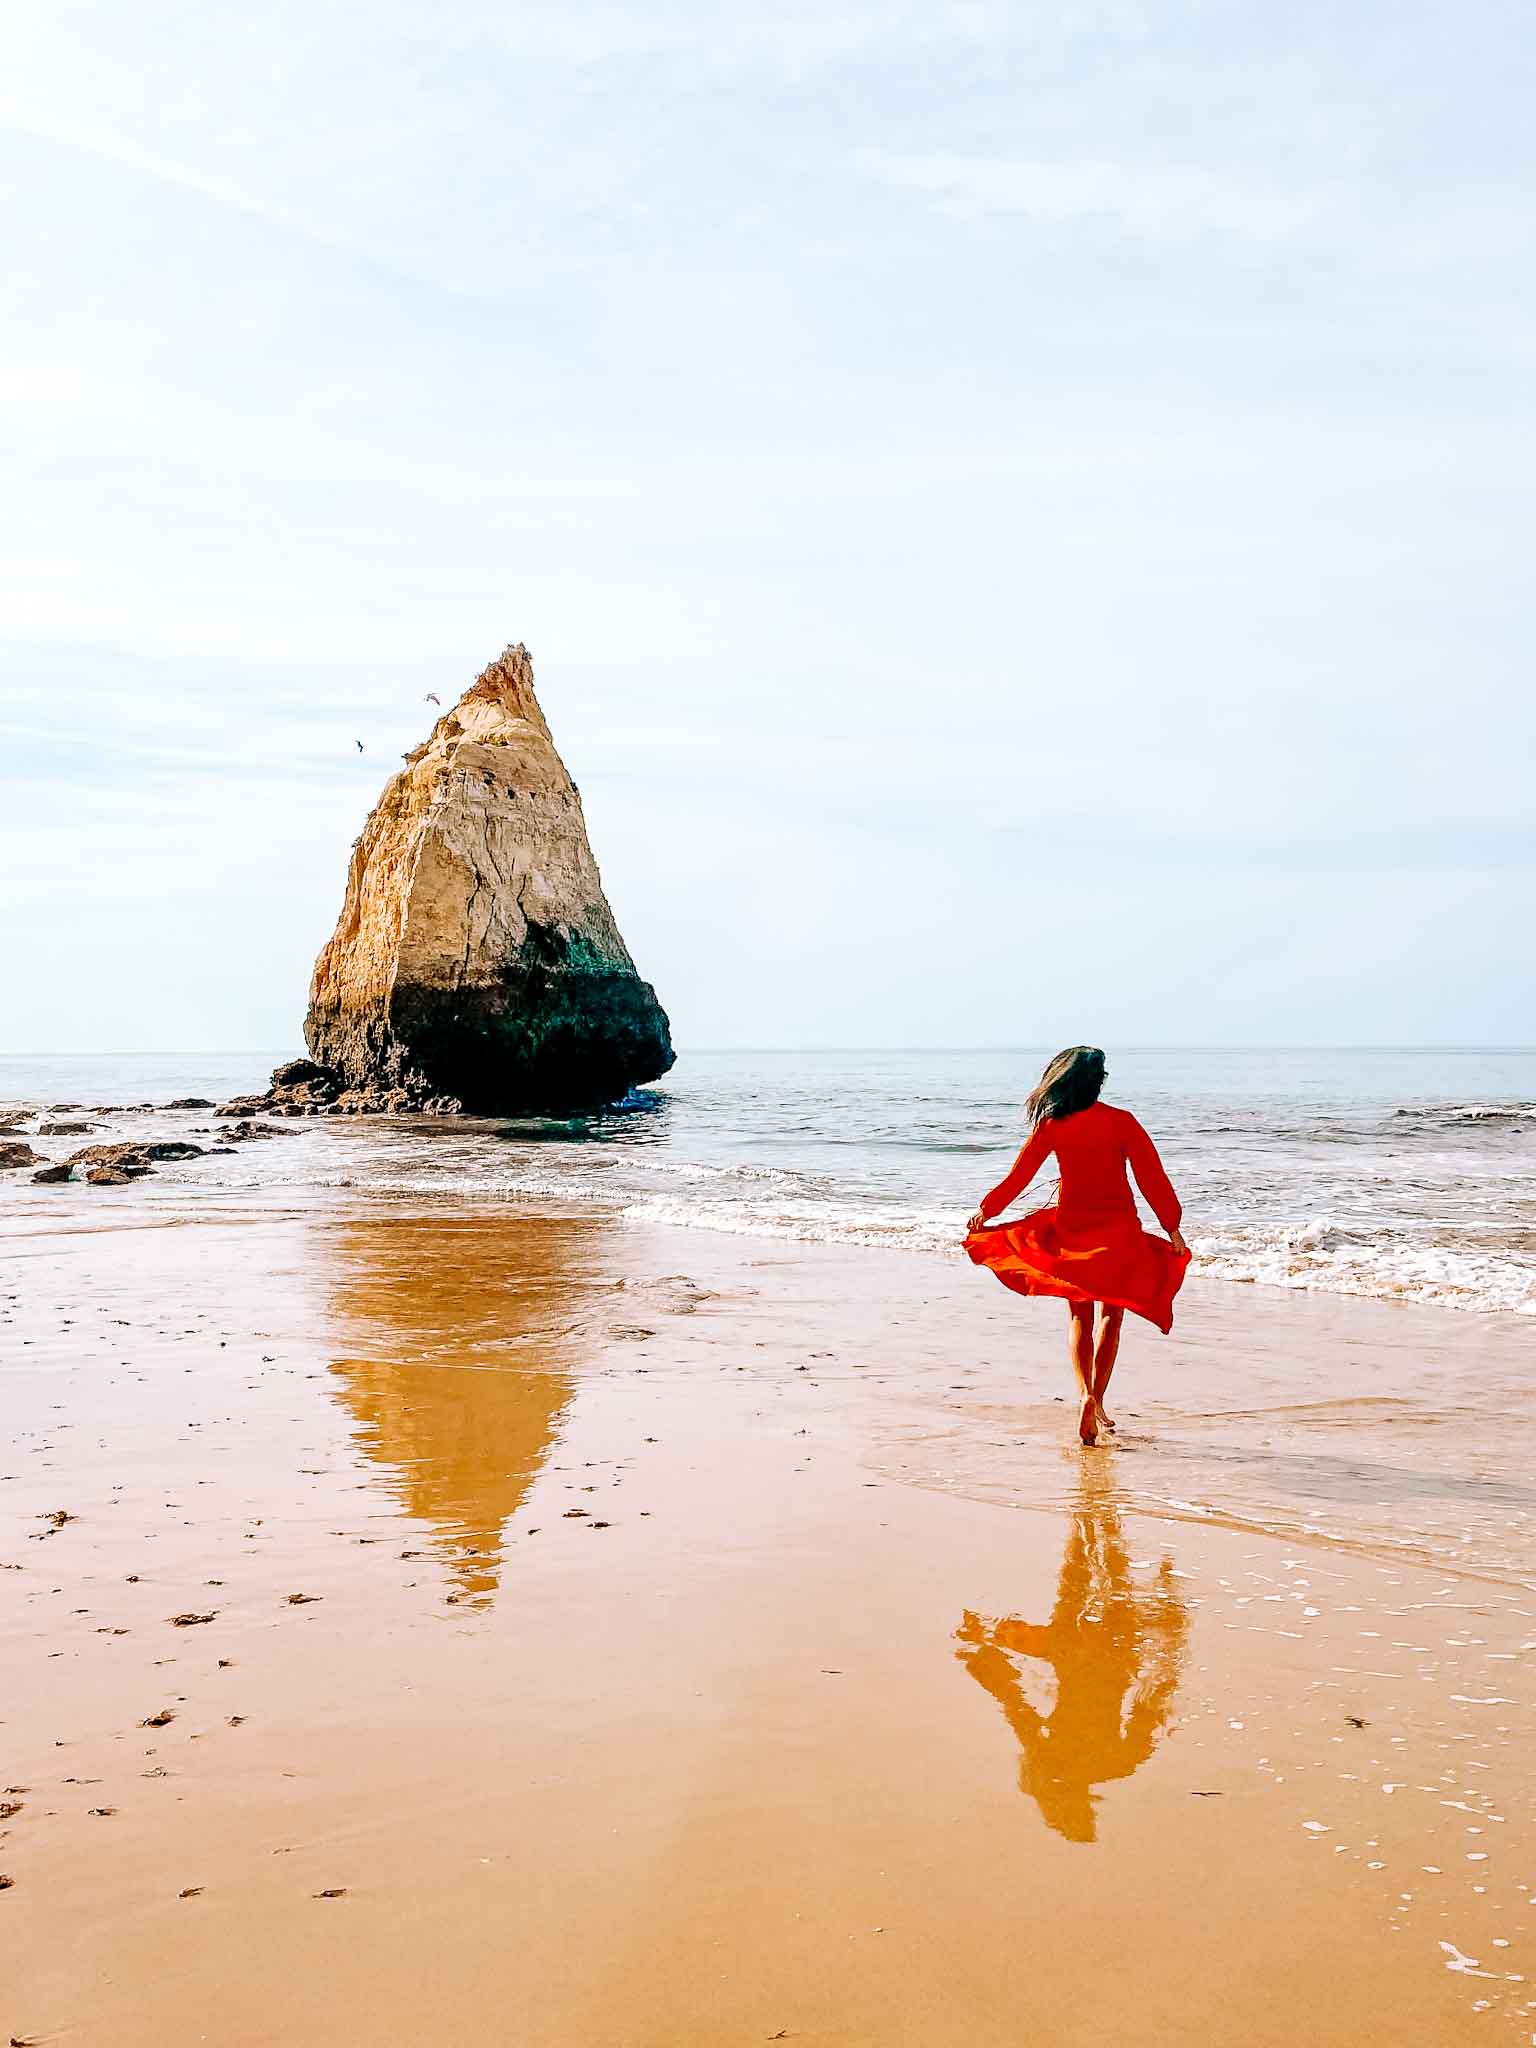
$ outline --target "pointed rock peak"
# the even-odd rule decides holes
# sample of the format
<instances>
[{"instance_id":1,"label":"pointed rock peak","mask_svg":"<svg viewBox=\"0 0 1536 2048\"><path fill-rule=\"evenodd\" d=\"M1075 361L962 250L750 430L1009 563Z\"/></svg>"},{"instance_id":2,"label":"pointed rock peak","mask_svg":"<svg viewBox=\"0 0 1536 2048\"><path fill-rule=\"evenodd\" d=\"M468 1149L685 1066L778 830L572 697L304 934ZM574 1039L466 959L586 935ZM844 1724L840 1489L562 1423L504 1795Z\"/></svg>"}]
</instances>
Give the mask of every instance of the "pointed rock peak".
<instances>
[{"instance_id":1,"label":"pointed rock peak","mask_svg":"<svg viewBox=\"0 0 1536 2048\"><path fill-rule=\"evenodd\" d=\"M465 738L491 742L522 730L524 738L531 732L550 742L550 733L535 694L532 657L522 643L508 647L498 659L486 667L452 708L439 718L428 741L407 759L450 750Z\"/></svg>"},{"instance_id":2,"label":"pointed rock peak","mask_svg":"<svg viewBox=\"0 0 1536 2048\"><path fill-rule=\"evenodd\" d=\"M459 708L481 703L499 706L514 717L525 718L547 731L534 690L533 661L526 647L519 643L505 649L502 655L482 672L461 698Z\"/></svg>"},{"instance_id":3,"label":"pointed rock peak","mask_svg":"<svg viewBox=\"0 0 1536 2048\"><path fill-rule=\"evenodd\" d=\"M610 1101L674 1064L667 1019L650 985L640 980L605 898L575 787L561 762L534 693L531 657L519 643L485 669L386 787L356 843L341 916L313 974L305 1038L316 1061L352 1091L405 1091L418 1099L458 1098L469 1109L491 1112L580 1108Z\"/></svg>"},{"instance_id":4,"label":"pointed rock peak","mask_svg":"<svg viewBox=\"0 0 1536 2048\"><path fill-rule=\"evenodd\" d=\"M506 648L498 659L487 666L463 694L465 699L482 697L498 701L506 701L532 697L534 682L532 657L524 644L518 643Z\"/></svg>"}]
</instances>

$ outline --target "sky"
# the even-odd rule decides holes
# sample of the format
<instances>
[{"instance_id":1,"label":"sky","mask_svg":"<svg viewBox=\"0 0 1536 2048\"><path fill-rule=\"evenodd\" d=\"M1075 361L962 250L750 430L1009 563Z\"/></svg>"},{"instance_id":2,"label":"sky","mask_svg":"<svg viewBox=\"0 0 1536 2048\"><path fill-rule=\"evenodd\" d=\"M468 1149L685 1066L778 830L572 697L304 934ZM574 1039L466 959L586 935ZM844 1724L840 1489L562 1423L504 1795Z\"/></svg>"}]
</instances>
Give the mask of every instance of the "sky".
<instances>
[{"instance_id":1,"label":"sky","mask_svg":"<svg viewBox=\"0 0 1536 2048\"><path fill-rule=\"evenodd\" d=\"M1535 49L1520 5L819 0L789 4L254 0L239 8L142 0L5 0L0 541L0 1051L296 1048L312 961L339 911L350 844L402 752L507 643L525 641L622 930L687 1046L1530 1043L1536 991L1532 645Z\"/></svg>"}]
</instances>

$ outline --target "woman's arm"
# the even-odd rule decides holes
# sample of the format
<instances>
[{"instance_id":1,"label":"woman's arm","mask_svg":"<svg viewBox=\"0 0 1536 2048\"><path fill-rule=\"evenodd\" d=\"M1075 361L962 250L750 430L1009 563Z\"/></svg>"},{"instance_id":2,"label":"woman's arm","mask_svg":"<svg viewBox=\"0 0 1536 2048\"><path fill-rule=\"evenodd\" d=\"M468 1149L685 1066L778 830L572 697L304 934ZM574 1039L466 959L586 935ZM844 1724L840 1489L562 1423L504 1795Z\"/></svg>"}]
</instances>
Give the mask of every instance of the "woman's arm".
<instances>
[{"instance_id":1,"label":"woman's arm","mask_svg":"<svg viewBox=\"0 0 1536 2048\"><path fill-rule=\"evenodd\" d=\"M1128 1116L1126 1155L1137 1184L1157 1219L1174 1243L1175 1249L1182 1252L1185 1248L1180 1230L1182 1206L1168 1178L1152 1139L1134 1117Z\"/></svg>"},{"instance_id":2,"label":"woman's arm","mask_svg":"<svg viewBox=\"0 0 1536 2048\"><path fill-rule=\"evenodd\" d=\"M1008 1175L984 1196L970 1223L971 1228L983 1227L989 1219L1005 1210L1031 1182L1051 1152L1053 1145L1043 1124L1035 1131L1019 1153Z\"/></svg>"}]
</instances>

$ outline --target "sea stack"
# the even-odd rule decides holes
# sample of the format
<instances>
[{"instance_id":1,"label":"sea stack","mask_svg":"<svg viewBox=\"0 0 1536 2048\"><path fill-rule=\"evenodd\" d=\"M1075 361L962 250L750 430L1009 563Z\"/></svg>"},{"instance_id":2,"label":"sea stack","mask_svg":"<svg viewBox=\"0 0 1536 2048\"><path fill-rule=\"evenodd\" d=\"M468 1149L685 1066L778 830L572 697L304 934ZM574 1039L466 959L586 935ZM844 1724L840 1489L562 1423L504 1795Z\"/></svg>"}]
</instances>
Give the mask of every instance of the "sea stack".
<instances>
[{"instance_id":1,"label":"sea stack","mask_svg":"<svg viewBox=\"0 0 1536 2048\"><path fill-rule=\"evenodd\" d=\"M314 970L304 1034L313 1059L345 1090L441 1103L447 1097L475 1113L567 1113L608 1103L673 1066L668 1020L651 986L640 979L604 895L575 786L560 759L534 693L532 660L517 644L482 673L389 782L355 845L341 917Z\"/></svg>"}]
</instances>

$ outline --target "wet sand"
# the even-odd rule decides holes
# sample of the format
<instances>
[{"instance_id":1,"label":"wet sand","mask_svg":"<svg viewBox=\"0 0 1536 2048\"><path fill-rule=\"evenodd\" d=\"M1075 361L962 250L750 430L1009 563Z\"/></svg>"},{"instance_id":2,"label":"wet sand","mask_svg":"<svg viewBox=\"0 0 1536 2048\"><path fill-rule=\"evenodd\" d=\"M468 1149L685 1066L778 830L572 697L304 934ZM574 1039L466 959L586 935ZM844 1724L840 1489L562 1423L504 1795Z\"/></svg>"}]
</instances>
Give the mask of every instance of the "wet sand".
<instances>
[{"instance_id":1,"label":"wet sand","mask_svg":"<svg viewBox=\"0 0 1536 2048\"><path fill-rule=\"evenodd\" d=\"M769 2040L852 2044L1525 2042L1536 2034L1536 1851L1528 1327L1505 1321L1191 1283L1173 1340L1133 1329L1114 1391L1124 1442L1096 1453L1075 1447L1055 1305L1017 1303L960 1264L496 1212L146 1207L128 1189L116 1210L78 1209L10 1236L1 1313L0 1609L6 1681L0 1712L0 2032L115 2047L432 2040L558 2048L708 2048Z\"/></svg>"}]
</instances>

